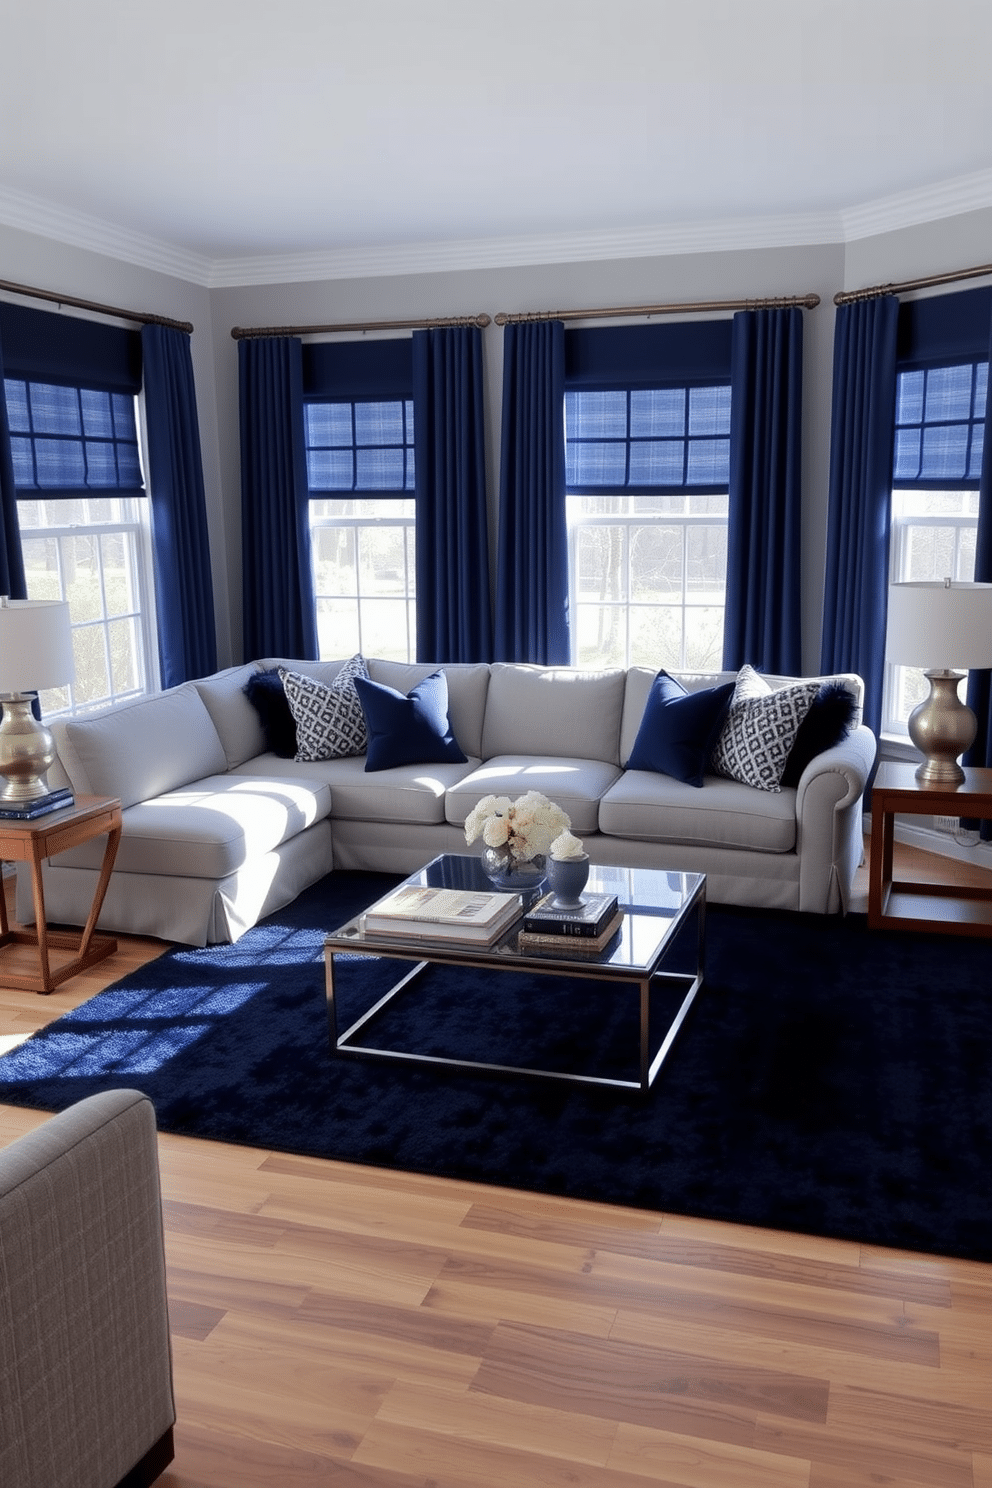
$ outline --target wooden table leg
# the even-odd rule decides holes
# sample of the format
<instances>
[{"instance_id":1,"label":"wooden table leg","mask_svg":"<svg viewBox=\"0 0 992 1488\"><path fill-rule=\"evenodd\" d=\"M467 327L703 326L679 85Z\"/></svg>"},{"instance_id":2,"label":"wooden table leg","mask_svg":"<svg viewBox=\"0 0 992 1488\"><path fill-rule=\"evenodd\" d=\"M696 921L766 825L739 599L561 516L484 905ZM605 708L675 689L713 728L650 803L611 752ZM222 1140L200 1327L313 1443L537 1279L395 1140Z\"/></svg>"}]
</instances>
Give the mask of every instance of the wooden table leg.
<instances>
[{"instance_id":1,"label":"wooden table leg","mask_svg":"<svg viewBox=\"0 0 992 1488\"><path fill-rule=\"evenodd\" d=\"M98 883L88 918L80 941L79 952L80 960L86 956L104 900L109 884L122 832L122 826L115 826L107 835L107 840Z\"/></svg>"},{"instance_id":2,"label":"wooden table leg","mask_svg":"<svg viewBox=\"0 0 992 1488\"><path fill-rule=\"evenodd\" d=\"M48 936L44 896L41 849L40 844L34 843L31 862L32 891L35 917L35 929L40 965L40 979L43 990L47 993L53 990L50 968L48 946Z\"/></svg>"},{"instance_id":3,"label":"wooden table leg","mask_svg":"<svg viewBox=\"0 0 992 1488\"><path fill-rule=\"evenodd\" d=\"M870 852L868 924L876 929L881 925L886 897L892 883L894 839L894 813L886 809L881 800L873 801Z\"/></svg>"}]
</instances>

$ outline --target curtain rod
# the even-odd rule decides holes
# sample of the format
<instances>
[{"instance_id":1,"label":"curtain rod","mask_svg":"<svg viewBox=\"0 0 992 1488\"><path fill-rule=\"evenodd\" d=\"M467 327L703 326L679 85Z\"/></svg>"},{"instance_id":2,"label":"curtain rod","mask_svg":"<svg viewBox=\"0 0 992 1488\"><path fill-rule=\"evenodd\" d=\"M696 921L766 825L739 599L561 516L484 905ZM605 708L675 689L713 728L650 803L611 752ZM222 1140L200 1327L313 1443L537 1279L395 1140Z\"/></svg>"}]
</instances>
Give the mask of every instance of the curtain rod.
<instances>
[{"instance_id":1,"label":"curtain rod","mask_svg":"<svg viewBox=\"0 0 992 1488\"><path fill-rule=\"evenodd\" d=\"M821 303L819 295L812 293L803 296L691 302L574 310L508 313L498 312L494 322L499 326L528 322L552 320L576 320L694 313L718 311L795 307L813 309Z\"/></svg>"},{"instance_id":2,"label":"curtain rod","mask_svg":"<svg viewBox=\"0 0 992 1488\"><path fill-rule=\"evenodd\" d=\"M905 293L918 289L956 282L972 278L992 276L992 264L965 269L947 272L896 283L890 283L853 291L838 292L834 297L834 304L839 306L853 303L884 294L896 294Z\"/></svg>"},{"instance_id":3,"label":"curtain rod","mask_svg":"<svg viewBox=\"0 0 992 1488\"><path fill-rule=\"evenodd\" d=\"M466 316L442 318L413 319L297 326L269 327L232 327L231 337L236 340L256 338L298 336L306 334L351 333L384 330L408 330L471 326L484 328L492 322L489 314L481 313L475 316Z\"/></svg>"},{"instance_id":4,"label":"curtain rod","mask_svg":"<svg viewBox=\"0 0 992 1488\"><path fill-rule=\"evenodd\" d=\"M142 324L156 324L191 334L194 328L191 323L173 319L153 313L139 313L63 294L0 280L0 290L57 304L91 311Z\"/></svg>"}]
</instances>

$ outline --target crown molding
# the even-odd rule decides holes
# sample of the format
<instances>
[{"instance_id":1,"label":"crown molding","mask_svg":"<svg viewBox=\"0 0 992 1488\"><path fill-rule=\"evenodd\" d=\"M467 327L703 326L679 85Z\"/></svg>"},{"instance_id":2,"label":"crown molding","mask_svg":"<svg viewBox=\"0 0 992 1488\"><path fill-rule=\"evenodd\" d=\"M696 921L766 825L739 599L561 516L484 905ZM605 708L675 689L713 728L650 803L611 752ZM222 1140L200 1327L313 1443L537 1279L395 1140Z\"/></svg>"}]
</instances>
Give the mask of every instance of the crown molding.
<instances>
[{"instance_id":1,"label":"crown molding","mask_svg":"<svg viewBox=\"0 0 992 1488\"><path fill-rule=\"evenodd\" d=\"M992 169L953 178L926 187L887 196L840 212L844 241L853 241L992 207Z\"/></svg>"},{"instance_id":2,"label":"crown molding","mask_svg":"<svg viewBox=\"0 0 992 1488\"><path fill-rule=\"evenodd\" d=\"M175 277L202 287L208 287L211 265L210 259L162 240L128 230L96 216L61 207L47 200L0 186L0 222L4 225Z\"/></svg>"},{"instance_id":3,"label":"crown molding","mask_svg":"<svg viewBox=\"0 0 992 1488\"><path fill-rule=\"evenodd\" d=\"M250 255L215 259L24 193L0 188L0 223L208 288L366 278L526 266L843 243L992 207L992 173L991 169L836 211L722 219L581 232L342 248L296 253Z\"/></svg>"},{"instance_id":4,"label":"crown molding","mask_svg":"<svg viewBox=\"0 0 992 1488\"><path fill-rule=\"evenodd\" d=\"M841 223L837 213L697 222L588 232L359 247L288 255L269 255L217 261L212 267L209 287L232 287L256 284L380 277L575 262L583 262L840 242Z\"/></svg>"}]
</instances>

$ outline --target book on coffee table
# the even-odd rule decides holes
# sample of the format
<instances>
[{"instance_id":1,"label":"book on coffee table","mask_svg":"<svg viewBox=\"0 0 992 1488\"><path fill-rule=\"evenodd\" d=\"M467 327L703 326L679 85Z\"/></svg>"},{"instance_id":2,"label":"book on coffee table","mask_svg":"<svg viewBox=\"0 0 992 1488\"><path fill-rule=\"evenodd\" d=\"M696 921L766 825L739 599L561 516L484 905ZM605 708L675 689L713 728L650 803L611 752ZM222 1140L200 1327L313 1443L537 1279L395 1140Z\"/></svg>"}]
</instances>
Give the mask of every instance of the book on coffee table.
<instances>
[{"instance_id":1,"label":"book on coffee table","mask_svg":"<svg viewBox=\"0 0 992 1488\"><path fill-rule=\"evenodd\" d=\"M429 936L435 939L450 939L488 946L521 915L522 901L518 894L403 885L370 908L362 919L367 934L394 936Z\"/></svg>"},{"instance_id":2,"label":"book on coffee table","mask_svg":"<svg viewBox=\"0 0 992 1488\"><path fill-rule=\"evenodd\" d=\"M552 953L557 956L580 955L597 956L611 942L623 923L624 915L623 910L618 910L597 936L582 936L532 933L522 928L517 937L517 947L520 952L532 951L540 953Z\"/></svg>"},{"instance_id":3,"label":"book on coffee table","mask_svg":"<svg viewBox=\"0 0 992 1488\"><path fill-rule=\"evenodd\" d=\"M535 903L523 918L522 930L528 933L593 938L598 937L618 910L618 895L605 892L589 892L583 894L578 905L573 907L559 905L553 893L546 894Z\"/></svg>"}]
</instances>

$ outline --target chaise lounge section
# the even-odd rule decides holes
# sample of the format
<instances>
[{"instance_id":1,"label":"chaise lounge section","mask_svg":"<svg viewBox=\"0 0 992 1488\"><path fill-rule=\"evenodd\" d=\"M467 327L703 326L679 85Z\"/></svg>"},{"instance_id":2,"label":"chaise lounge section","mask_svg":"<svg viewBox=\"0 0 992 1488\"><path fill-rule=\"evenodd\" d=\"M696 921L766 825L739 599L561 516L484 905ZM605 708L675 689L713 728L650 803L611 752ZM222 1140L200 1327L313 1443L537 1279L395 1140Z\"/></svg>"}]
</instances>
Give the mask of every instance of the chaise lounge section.
<instances>
[{"instance_id":1,"label":"chaise lounge section","mask_svg":"<svg viewBox=\"0 0 992 1488\"><path fill-rule=\"evenodd\" d=\"M814 755L793 784L765 790L706 770L701 788L656 769L628 768L657 677L649 668L585 670L504 663L443 666L451 733L465 759L405 763L369 773L364 754L305 761L273 753L259 712L245 694L250 679L285 669L328 686L346 662L315 662L270 657L100 713L51 724L60 756L49 782L123 801L123 837L99 926L194 945L231 941L333 868L408 873L441 852L465 851L464 820L481 796L540 790L563 806L594 862L706 873L711 901L832 914L846 909L853 875L862 857L862 799L877 750L874 735L856 718L844 738ZM88 913L103 848L99 841L60 855L44 866L47 912L51 923L83 924ZM439 668L371 659L366 666L371 681L404 696ZM685 694L731 692L739 673L677 675ZM841 683L859 716L863 690L859 677L806 680ZM27 920L33 914L27 885L19 878L17 913ZM805 679L765 677L765 692L794 688Z\"/></svg>"}]
</instances>

